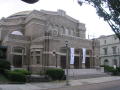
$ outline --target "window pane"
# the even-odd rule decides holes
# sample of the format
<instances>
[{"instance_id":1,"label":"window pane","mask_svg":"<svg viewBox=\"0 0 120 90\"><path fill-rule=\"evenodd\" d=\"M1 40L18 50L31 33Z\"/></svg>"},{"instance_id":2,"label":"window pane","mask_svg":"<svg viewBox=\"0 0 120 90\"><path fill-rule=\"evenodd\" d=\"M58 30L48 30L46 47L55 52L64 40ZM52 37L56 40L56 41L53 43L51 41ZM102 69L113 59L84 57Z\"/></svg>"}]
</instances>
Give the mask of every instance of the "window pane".
<instances>
[{"instance_id":1,"label":"window pane","mask_svg":"<svg viewBox=\"0 0 120 90\"><path fill-rule=\"evenodd\" d=\"M15 47L13 50L13 52L20 53L22 53L23 48Z\"/></svg>"},{"instance_id":2,"label":"window pane","mask_svg":"<svg viewBox=\"0 0 120 90\"><path fill-rule=\"evenodd\" d=\"M36 54L40 54L40 51L36 51Z\"/></svg>"},{"instance_id":3,"label":"window pane","mask_svg":"<svg viewBox=\"0 0 120 90\"><path fill-rule=\"evenodd\" d=\"M40 64L40 56L37 56L36 58L37 60L37 64Z\"/></svg>"}]
</instances>

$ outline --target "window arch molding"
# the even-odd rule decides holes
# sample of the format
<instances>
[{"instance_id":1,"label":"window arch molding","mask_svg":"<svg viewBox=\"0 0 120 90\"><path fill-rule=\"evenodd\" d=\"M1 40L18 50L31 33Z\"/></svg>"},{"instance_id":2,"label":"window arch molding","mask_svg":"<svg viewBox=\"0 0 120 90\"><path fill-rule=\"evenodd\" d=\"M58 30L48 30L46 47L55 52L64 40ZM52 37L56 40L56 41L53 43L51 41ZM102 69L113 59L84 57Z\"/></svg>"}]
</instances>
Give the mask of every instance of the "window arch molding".
<instances>
[{"instance_id":1,"label":"window arch molding","mask_svg":"<svg viewBox=\"0 0 120 90\"><path fill-rule=\"evenodd\" d=\"M109 65L109 60L107 59L104 60L104 65Z\"/></svg>"}]
</instances>

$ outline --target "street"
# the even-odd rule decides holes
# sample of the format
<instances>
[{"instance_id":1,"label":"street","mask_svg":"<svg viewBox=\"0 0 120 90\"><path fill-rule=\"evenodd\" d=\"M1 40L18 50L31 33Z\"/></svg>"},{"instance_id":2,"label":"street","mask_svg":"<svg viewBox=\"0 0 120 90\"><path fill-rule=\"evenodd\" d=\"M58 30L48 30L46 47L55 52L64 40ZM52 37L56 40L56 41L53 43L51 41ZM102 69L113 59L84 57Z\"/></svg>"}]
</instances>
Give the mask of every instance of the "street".
<instances>
[{"instance_id":1,"label":"street","mask_svg":"<svg viewBox=\"0 0 120 90\"><path fill-rule=\"evenodd\" d=\"M120 80L115 81L107 82L96 84L86 85L78 86L74 86L62 88L52 89L46 89L49 90L120 90Z\"/></svg>"}]
</instances>

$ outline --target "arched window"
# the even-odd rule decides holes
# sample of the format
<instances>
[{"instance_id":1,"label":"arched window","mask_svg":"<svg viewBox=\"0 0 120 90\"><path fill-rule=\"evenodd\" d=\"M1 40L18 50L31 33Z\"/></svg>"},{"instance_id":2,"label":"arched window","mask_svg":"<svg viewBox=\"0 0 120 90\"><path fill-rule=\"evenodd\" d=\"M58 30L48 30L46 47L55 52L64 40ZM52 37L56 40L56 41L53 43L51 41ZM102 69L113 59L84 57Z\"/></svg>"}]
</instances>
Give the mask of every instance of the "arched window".
<instances>
[{"instance_id":1,"label":"arched window","mask_svg":"<svg viewBox=\"0 0 120 90\"><path fill-rule=\"evenodd\" d=\"M71 35L74 36L74 29L71 30Z\"/></svg>"},{"instance_id":2,"label":"arched window","mask_svg":"<svg viewBox=\"0 0 120 90\"><path fill-rule=\"evenodd\" d=\"M65 34L65 28L63 26L62 30L63 28L63 34Z\"/></svg>"},{"instance_id":3,"label":"arched window","mask_svg":"<svg viewBox=\"0 0 120 90\"><path fill-rule=\"evenodd\" d=\"M71 29L69 29L69 35L71 35Z\"/></svg>"},{"instance_id":4,"label":"arched window","mask_svg":"<svg viewBox=\"0 0 120 90\"><path fill-rule=\"evenodd\" d=\"M19 31L14 31L10 34L19 35L24 35Z\"/></svg>"},{"instance_id":5,"label":"arched window","mask_svg":"<svg viewBox=\"0 0 120 90\"><path fill-rule=\"evenodd\" d=\"M65 34L68 35L69 35L69 32L67 28L65 30Z\"/></svg>"},{"instance_id":6,"label":"arched window","mask_svg":"<svg viewBox=\"0 0 120 90\"><path fill-rule=\"evenodd\" d=\"M63 26L61 27L60 28L60 32L61 34L65 34L65 30Z\"/></svg>"},{"instance_id":7,"label":"arched window","mask_svg":"<svg viewBox=\"0 0 120 90\"><path fill-rule=\"evenodd\" d=\"M106 58L104 61L104 65L109 65L109 62Z\"/></svg>"}]
</instances>

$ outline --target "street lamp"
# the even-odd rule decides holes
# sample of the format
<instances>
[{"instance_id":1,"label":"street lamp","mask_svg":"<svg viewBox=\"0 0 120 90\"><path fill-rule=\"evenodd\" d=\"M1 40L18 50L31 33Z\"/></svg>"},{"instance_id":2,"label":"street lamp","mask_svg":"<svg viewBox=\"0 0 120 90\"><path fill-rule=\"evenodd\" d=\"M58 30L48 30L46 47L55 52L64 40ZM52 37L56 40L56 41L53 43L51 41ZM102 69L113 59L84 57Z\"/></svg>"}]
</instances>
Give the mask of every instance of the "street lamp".
<instances>
[{"instance_id":1,"label":"street lamp","mask_svg":"<svg viewBox=\"0 0 120 90\"><path fill-rule=\"evenodd\" d=\"M68 41L65 41L66 49L66 85L69 86L70 85L69 82L68 70L69 68L69 52Z\"/></svg>"}]
</instances>

